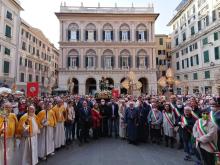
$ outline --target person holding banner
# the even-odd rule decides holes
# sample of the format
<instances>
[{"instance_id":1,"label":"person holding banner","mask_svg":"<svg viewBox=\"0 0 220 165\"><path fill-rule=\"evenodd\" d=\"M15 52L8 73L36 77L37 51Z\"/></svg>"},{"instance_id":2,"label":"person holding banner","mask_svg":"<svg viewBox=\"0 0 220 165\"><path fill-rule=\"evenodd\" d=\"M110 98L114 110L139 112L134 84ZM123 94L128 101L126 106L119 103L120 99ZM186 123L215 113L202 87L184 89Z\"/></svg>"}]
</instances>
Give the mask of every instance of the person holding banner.
<instances>
[{"instance_id":1,"label":"person holding banner","mask_svg":"<svg viewBox=\"0 0 220 165\"><path fill-rule=\"evenodd\" d=\"M30 105L27 110L27 113L23 115L20 119L18 123L17 132L17 136L21 138L21 142L20 144L21 148L20 149L20 153L23 154L19 157L21 158L18 164L21 165L36 165L38 162L38 147L37 134L39 133L39 129L36 115L35 114L35 107L32 105Z\"/></svg>"},{"instance_id":2,"label":"person holding banner","mask_svg":"<svg viewBox=\"0 0 220 165\"><path fill-rule=\"evenodd\" d=\"M9 165L16 164L15 143L15 135L16 129L18 122L16 115L13 113L11 113L12 107L11 103L7 102L3 104L3 112L0 112L1 113L0 116L0 164L2 165L5 163ZM5 142L5 146L4 144ZM6 152L7 150L7 154Z\"/></svg>"},{"instance_id":3,"label":"person holding banner","mask_svg":"<svg viewBox=\"0 0 220 165\"><path fill-rule=\"evenodd\" d=\"M148 119L148 123L149 121L151 132L150 130L152 142L155 143L160 144L161 129L162 117L163 117L161 112L158 109L158 107L156 103L152 103L151 106L152 106L152 110L149 112Z\"/></svg>"},{"instance_id":4,"label":"person holding banner","mask_svg":"<svg viewBox=\"0 0 220 165\"><path fill-rule=\"evenodd\" d=\"M218 150L217 145L217 127L210 119L209 113L207 109L205 110L204 110L202 114L202 118L198 119L195 124L193 128L193 135L196 139L196 147L200 156L200 158L204 165L215 165L215 152L219 151Z\"/></svg>"},{"instance_id":5,"label":"person holding banner","mask_svg":"<svg viewBox=\"0 0 220 165\"><path fill-rule=\"evenodd\" d=\"M171 108L170 103L166 102L168 103L165 103L165 110L163 112L163 129L165 137L166 148L167 146L168 148L169 140L170 142L170 147L173 148L174 146L174 129L175 121L175 117L174 113Z\"/></svg>"},{"instance_id":6,"label":"person holding banner","mask_svg":"<svg viewBox=\"0 0 220 165\"><path fill-rule=\"evenodd\" d=\"M37 115L37 117L40 129L40 133L38 137L38 155L40 159L46 160L46 156L50 154L53 155L54 153L54 128L56 125L56 118L54 113L51 108L51 104L48 102L44 102L42 105L43 110L40 111Z\"/></svg>"},{"instance_id":7,"label":"person holding banner","mask_svg":"<svg viewBox=\"0 0 220 165\"><path fill-rule=\"evenodd\" d=\"M185 156L184 160L189 161L193 160L192 159L191 156L193 153L193 147L192 134L192 130L195 123L195 119L193 118L191 114L192 108L189 106L185 106L184 109L184 113L181 117L180 122L179 120L179 124L182 130L183 137L184 151L187 155Z\"/></svg>"}]
</instances>

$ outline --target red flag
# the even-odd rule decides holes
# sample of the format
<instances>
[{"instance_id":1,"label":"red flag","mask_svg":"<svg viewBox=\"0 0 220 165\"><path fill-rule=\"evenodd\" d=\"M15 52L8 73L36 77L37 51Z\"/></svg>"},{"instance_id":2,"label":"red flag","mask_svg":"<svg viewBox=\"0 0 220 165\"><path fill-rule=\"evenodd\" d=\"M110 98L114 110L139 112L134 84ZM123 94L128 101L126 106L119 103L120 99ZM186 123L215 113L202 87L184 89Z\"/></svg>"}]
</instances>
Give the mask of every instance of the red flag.
<instances>
[{"instance_id":1,"label":"red flag","mask_svg":"<svg viewBox=\"0 0 220 165\"><path fill-rule=\"evenodd\" d=\"M117 89L112 89L112 97L114 98L118 98L119 96L119 90Z\"/></svg>"},{"instance_id":2,"label":"red flag","mask_svg":"<svg viewBox=\"0 0 220 165\"><path fill-rule=\"evenodd\" d=\"M28 82L27 85L27 97L37 97L39 92L39 86L38 82Z\"/></svg>"}]
</instances>

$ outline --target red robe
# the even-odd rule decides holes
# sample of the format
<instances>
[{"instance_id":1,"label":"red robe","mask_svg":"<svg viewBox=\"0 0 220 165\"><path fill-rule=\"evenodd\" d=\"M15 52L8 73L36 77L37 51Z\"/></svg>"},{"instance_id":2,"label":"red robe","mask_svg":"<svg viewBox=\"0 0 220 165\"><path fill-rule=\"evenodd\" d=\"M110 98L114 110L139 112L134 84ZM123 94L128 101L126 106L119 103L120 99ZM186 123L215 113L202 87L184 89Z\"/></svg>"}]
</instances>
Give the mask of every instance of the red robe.
<instances>
[{"instance_id":1,"label":"red robe","mask_svg":"<svg viewBox=\"0 0 220 165\"><path fill-rule=\"evenodd\" d=\"M95 128L99 128L101 124L101 117L100 112L96 110L93 108L92 111L92 127Z\"/></svg>"}]
</instances>

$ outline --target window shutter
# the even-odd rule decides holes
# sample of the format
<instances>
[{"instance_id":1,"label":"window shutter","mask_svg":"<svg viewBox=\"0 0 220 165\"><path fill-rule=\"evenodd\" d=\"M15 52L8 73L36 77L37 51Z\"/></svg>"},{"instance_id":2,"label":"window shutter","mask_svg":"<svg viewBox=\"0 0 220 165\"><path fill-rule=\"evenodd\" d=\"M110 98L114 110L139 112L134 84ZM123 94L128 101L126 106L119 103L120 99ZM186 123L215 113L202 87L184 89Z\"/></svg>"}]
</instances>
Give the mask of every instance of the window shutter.
<instances>
[{"instance_id":1,"label":"window shutter","mask_svg":"<svg viewBox=\"0 0 220 165\"><path fill-rule=\"evenodd\" d=\"M122 39L122 31L118 32L120 33L120 42Z\"/></svg>"},{"instance_id":2,"label":"window shutter","mask_svg":"<svg viewBox=\"0 0 220 165\"><path fill-rule=\"evenodd\" d=\"M148 37L147 35L147 31L144 31L144 38L146 42Z\"/></svg>"},{"instance_id":3,"label":"window shutter","mask_svg":"<svg viewBox=\"0 0 220 165\"><path fill-rule=\"evenodd\" d=\"M188 58L186 59L187 63L187 69L189 66L189 59Z\"/></svg>"},{"instance_id":4,"label":"window shutter","mask_svg":"<svg viewBox=\"0 0 220 165\"><path fill-rule=\"evenodd\" d=\"M97 31L95 29L94 34L94 39L96 42L97 38Z\"/></svg>"},{"instance_id":5,"label":"window shutter","mask_svg":"<svg viewBox=\"0 0 220 165\"><path fill-rule=\"evenodd\" d=\"M86 37L85 39L87 42L88 38L88 31L86 29L86 34L85 38Z\"/></svg>"},{"instance_id":6,"label":"window shutter","mask_svg":"<svg viewBox=\"0 0 220 165\"><path fill-rule=\"evenodd\" d=\"M77 38L78 42L80 39L79 34L79 30L77 30Z\"/></svg>"},{"instance_id":7,"label":"window shutter","mask_svg":"<svg viewBox=\"0 0 220 165\"><path fill-rule=\"evenodd\" d=\"M67 32L67 40L69 41L71 37L71 31L69 29Z\"/></svg>"},{"instance_id":8,"label":"window shutter","mask_svg":"<svg viewBox=\"0 0 220 165\"><path fill-rule=\"evenodd\" d=\"M128 39L129 41L131 37L130 36L130 31L128 31Z\"/></svg>"},{"instance_id":9,"label":"window shutter","mask_svg":"<svg viewBox=\"0 0 220 165\"><path fill-rule=\"evenodd\" d=\"M111 59L111 65L113 69L114 67L114 56L112 56Z\"/></svg>"},{"instance_id":10,"label":"window shutter","mask_svg":"<svg viewBox=\"0 0 220 165\"><path fill-rule=\"evenodd\" d=\"M70 57L68 57L67 62L67 67L70 67Z\"/></svg>"},{"instance_id":11,"label":"window shutter","mask_svg":"<svg viewBox=\"0 0 220 165\"><path fill-rule=\"evenodd\" d=\"M137 56L136 59L136 66L138 69L139 65L139 56Z\"/></svg>"},{"instance_id":12,"label":"window shutter","mask_svg":"<svg viewBox=\"0 0 220 165\"><path fill-rule=\"evenodd\" d=\"M130 69L132 66L132 60L130 55L128 59L128 65Z\"/></svg>"},{"instance_id":13,"label":"window shutter","mask_svg":"<svg viewBox=\"0 0 220 165\"><path fill-rule=\"evenodd\" d=\"M77 56L76 59L76 66L79 67L79 56Z\"/></svg>"},{"instance_id":14,"label":"window shutter","mask_svg":"<svg viewBox=\"0 0 220 165\"><path fill-rule=\"evenodd\" d=\"M111 40L113 41L114 40L113 35L113 31L111 31Z\"/></svg>"},{"instance_id":15,"label":"window shutter","mask_svg":"<svg viewBox=\"0 0 220 165\"><path fill-rule=\"evenodd\" d=\"M215 47L214 50L215 48L215 58L216 60L220 59L219 47Z\"/></svg>"},{"instance_id":16,"label":"window shutter","mask_svg":"<svg viewBox=\"0 0 220 165\"><path fill-rule=\"evenodd\" d=\"M86 55L85 62L85 66L87 69L88 65L88 57Z\"/></svg>"},{"instance_id":17,"label":"window shutter","mask_svg":"<svg viewBox=\"0 0 220 165\"><path fill-rule=\"evenodd\" d=\"M122 56L119 56L119 65L121 69L122 67Z\"/></svg>"},{"instance_id":18,"label":"window shutter","mask_svg":"<svg viewBox=\"0 0 220 165\"><path fill-rule=\"evenodd\" d=\"M202 20L198 21L198 31L202 30L201 29L201 21Z\"/></svg>"},{"instance_id":19,"label":"window shutter","mask_svg":"<svg viewBox=\"0 0 220 165\"><path fill-rule=\"evenodd\" d=\"M193 66L193 57L190 57L191 66Z\"/></svg>"},{"instance_id":20,"label":"window shutter","mask_svg":"<svg viewBox=\"0 0 220 165\"><path fill-rule=\"evenodd\" d=\"M140 32L136 31L136 41L140 40L139 39L139 35L138 37L139 33Z\"/></svg>"},{"instance_id":21,"label":"window shutter","mask_svg":"<svg viewBox=\"0 0 220 165\"><path fill-rule=\"evenodd\" d=\"M145 67L148 68L148 57L146 55L145 60Z\"/></svg>"},{"instance_id":22,"label":"window shutter","mask_svg":"<svg viewBox=\"0 0 220 165\"><path fill-rule=\"evenodd\" d=\"M210 25L209 24L209 15L207 15L206 18L206 26Z\"/></svg>"},{"instance_id":23,"label":"window shutter","mask_svg":"<svg viewBox=\"0 0 220 165\"><path fill-rule=\"evenodd\" d=\"M105 33L104 29L102 34L103 42L105 39Z\"/></svg>"}]
</instances>

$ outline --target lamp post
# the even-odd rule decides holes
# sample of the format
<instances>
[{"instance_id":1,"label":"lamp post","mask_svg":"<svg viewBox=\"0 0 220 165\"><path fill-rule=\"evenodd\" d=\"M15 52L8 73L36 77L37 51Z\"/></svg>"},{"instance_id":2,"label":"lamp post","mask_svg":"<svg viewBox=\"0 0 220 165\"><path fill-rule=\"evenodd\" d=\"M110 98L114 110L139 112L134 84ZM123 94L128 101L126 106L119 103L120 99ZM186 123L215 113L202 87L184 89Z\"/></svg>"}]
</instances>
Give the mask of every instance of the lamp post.
<instances>
[{"instance_id":1,"label":"lamp post","mask_svg":"<svg viewBox=\"0 0 220 165\"><path fill-rule=\"evenodd\" d=\"M169 91L168 95L175 93L173 91L174 84L176 86L178 86L180 83L180 81L174 78L174 74L172 69L170 68L168 68L167 72L166 70L166 75L161 77L158 81L158 83L161 87L166 88L168 88L168 93Z\"/></svg>"}]
</instances>

